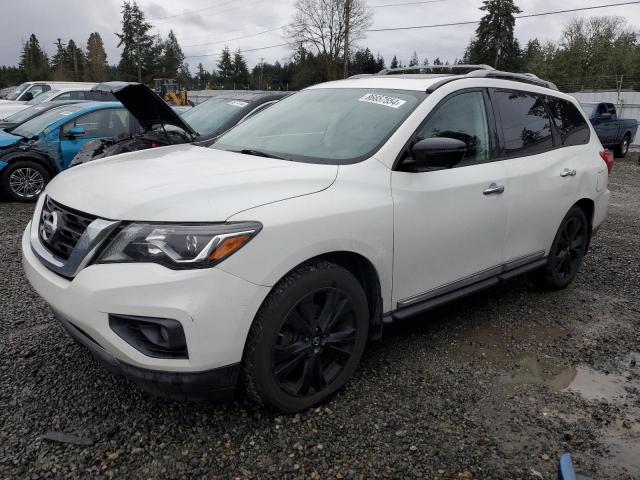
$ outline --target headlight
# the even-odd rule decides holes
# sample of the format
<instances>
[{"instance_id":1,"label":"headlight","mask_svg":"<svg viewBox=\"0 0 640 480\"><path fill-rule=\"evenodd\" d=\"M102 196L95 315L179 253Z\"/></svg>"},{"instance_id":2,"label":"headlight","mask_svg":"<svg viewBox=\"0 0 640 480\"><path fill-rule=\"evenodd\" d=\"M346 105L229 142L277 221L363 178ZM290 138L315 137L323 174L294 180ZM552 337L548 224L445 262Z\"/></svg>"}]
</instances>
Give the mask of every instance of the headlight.
<instances>
[{"instance_id":1,"label":"headlight","mask_svg":"<svg viewBox=\"0 0 640 480\"><path fill-rule=\"evenodd\" d=\"M147 262L158 263L173 269L207 268L216 265L237 251L252 239L263 226L256 222L202 225L142 224L130 224L121 230L98 257L97 263L118 263Z\"/></svg>"}]
</instances>

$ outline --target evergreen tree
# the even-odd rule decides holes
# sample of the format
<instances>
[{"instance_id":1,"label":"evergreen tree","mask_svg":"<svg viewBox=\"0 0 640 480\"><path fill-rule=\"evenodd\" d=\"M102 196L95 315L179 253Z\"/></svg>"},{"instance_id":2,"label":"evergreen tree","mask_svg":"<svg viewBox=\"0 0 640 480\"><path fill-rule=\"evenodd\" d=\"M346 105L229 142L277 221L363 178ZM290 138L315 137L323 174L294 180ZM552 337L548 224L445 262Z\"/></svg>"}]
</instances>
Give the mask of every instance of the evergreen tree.
<instances>
[{"instance_id":1,"label":"evergreen tree","mask_svg":"<svg viewBox=\"0 0 640 480\"><path fill-rule=\"evenodd\" d=\"M182 63L179 68L176 77L178 82L182 88L186 89L190 89L192 85L193 79L190 72L189 65L184 63Z\"/></svg>"},{"instance_id":2,"label":"evergreen tree","mask_svg":"<svg viewBox=\"0 0 640 480\"><path fill-rule=\"evenodd\" d=\"M19 65L19 69L23 71L24 75L27 80L45 80L49 79L50 71L49 59L45 52L43 51L35 34L31 34L27 42L23 45L23 49L20 58Z\"/></svg>"},{"instance_id":3,"label":"evergreen tree","mask_svg":"<svg viewBox=\"0 0 640 480\"><path fill-rule=\"evenodd\" d=\"M233 63L233 78L236 88L240 88L244 85L248 85L249 78L249 74L247 65L246 61L242 55L239 48L234 54Z\"/></svg>"},{"instance_id":4,"label":"evergreen tree","mask_svg":"<svg viewBox=\"0 0 640 480\"><path fill-rule=\"evenodd\" d=\"M234 70L234 66L228 46L225 46L222 51L221 56L217 63L217 68L218 70L217 75L225 87L228 87L233 81Z\"/></svg>"},{"instance_id":5,"label":"evergreen tree","mask_svg":"<svg viewBox=\"0 0 640 480\"><path fill-rule=\"evenodd\" d=\"M64 81L70 79L70 75L67 69L68 62L67 55L67 50L65 45L59 37L55 44L56 48L56 52L51 60L51 68L54 80Z\"/></svg>"},{"instance_id":6,"label":"evergreen tree","mask_svg":"<svg viewBox=\"0 0 640 480\"><path fill-rule=\"evenodd\" d=\"M427 57L425 57L422 63L422 66L429 66L429 62Z\"/></svg>"},{"instance_id":7,"label":"evergreen tree","mask_svg":"<svg viewBox=\"0 0 640 480\"><path fill-rule=\"evenodd\" d=\"M409 62L408 66L410 67L414 67L419 65L419 59L416 51L415 50Z\"/></svg>"},{"instance_id":8,"label":"evergreen tree","mask_svg":"<svg viewBox=\"0 0 640 480\"><path fill-rule=\"evenodd\" d=\"M385 62L383 57L378 53L376 57L376 67L377 71L381 71L381 70L385 69Z\"/></svg>"},{"instance_id":9,"label":"evergreen tree","mask_svg":"<svg viewBox=\"0 0 640 480\"><path fill-rule=\"evenodd\" d=\"M84 77L84 66L85 56L81 50L71 38L68 43L66 49L66 70L70 73L71 81L82 81Z\"/></svg>"},{"instance_id":10,"label":"evergreen tree","mask_svg":"<svg viewBox=\"0 0 640 480\"><path fill-rule=\"evenodd\" d=\"M196 89L201 90L206 89L208 85L211 81L211 75L204 67L202 63L199 63L197 67L197 72L195 76L196 85Z\"/></svg>"},{"instance_id":11,"label":"evergreen tree","mask_svg":"<svg viewBox=\"0 0 640 480\"><path fill-rule=\"evenodd\" d=\"M86 64L87 66L85 79L94 82L102 82L107 80L108 74L108 68L107 57L103 42L99 33L97 31L90 34L87 44L86 53Z\"/></svg>"},{"instance_id":12,"label":"evergreen tree","mask_svg":"<svg viewBox=\"0 0 640 480\"><path fill-rule=\"evenodd\" d=\"M350 63L350 74L374 74L380 71L383 68L379 68L379 63L373 55L369 48L357 50Z\"/></svg>"},{"instance_id":13,"label":"evergreen tree","mask_svg":"<svg viewBox=\"0 0 640 480\"><path fill-rule=\"evenodd\" d=\"M519 44L514 35L515 15L522 12L515 4L513 0L484 0L483 5L480 9L485 12L475 32L475 36L469 47L469 55L471 63L478 64L487 64L504 70L519 71L521 64L521 54Z\"/></svg>"},{"instance_id":14,"label":"evergreen tree","mask_svg":"<svg viewBox=\"0 0 640 480\"><path fill-rule=\"evenodd\" d=\"M395 55L394 55L391 62L390 67L391 69L398 68L399 68L400 64L400 63Z\"/></svg>"},{"instance_id":15,"label":"evergreen tree","mask_svg":"<svg viewBox=\"0 0 640 480\"><path fill-rule=\"evenodd\" d=\"M153 58L153 52L157 46L157 39L150 35L151 24L145 21L144 14L135 1L124 1L122 9L122 32L115 35L119 38L118 47L122 47L122 53L118 68L118 74L121 80L142 82L145 80L150 81L155 65L148 65L146 62Z\"/></svg>"},{"instance_id":16,"label":"evergreen tree","mask_svg":"<svg viewBox=\"0 0 640 480\"><path fill-rule=\"evenodd\" d=\"M160 60L160 65L163 76L174 77L178 76L179 71L184 70L183 62L185 57L183 52L172 29L170 31L167 38L164 42L162 56Z\"/></svg>"},{"instance_id":17,"label":"evergreen tree","mask_svg":"<svg viewBox=\"0 0 640 480\"><path fill-rule=\"evenodd\" d=\"M436 66L442 66L443 64L439 57L436 57L433 62L433 65Z\"/></svg>"}]
</instances>

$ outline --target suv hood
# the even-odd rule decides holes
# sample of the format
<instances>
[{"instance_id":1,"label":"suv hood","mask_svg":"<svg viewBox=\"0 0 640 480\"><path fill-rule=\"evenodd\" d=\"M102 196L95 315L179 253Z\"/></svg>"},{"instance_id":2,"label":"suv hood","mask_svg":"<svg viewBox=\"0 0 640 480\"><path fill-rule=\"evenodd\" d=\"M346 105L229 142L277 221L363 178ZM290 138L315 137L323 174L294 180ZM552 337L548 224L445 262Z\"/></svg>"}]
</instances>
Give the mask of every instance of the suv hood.
<instances>
[{"instance_id":1,"label":"suv hood","mask_svg":"<svg viewBox=\"0 0 640 480\"><path fill-rule=\"evenodd\" d=\"M155 125L162 124L176 126L196 136L196 132L185 122L180 117L166 102L150 89L144 85L139 83L119 82L104 82L93 88L91 91L97 94L112 94L135 117L145 130L149 130Z\"/></svg>"},{"instance_id":2,"label":"suv hood","mask_svg":"<svg viewBox=\"0 0 640 480\"><path fill-rule=\"evenodd\" d=\"M130 153L98 160L69 169L56 176L46 188L46 193L65 206L108 219L139 221L180 222L209 222L224 221L236 213L265 204L314 193L328 188L336 178L338 167L334 165L309 164L247 155L184 144Z\"/></svg>"}]
</instances>

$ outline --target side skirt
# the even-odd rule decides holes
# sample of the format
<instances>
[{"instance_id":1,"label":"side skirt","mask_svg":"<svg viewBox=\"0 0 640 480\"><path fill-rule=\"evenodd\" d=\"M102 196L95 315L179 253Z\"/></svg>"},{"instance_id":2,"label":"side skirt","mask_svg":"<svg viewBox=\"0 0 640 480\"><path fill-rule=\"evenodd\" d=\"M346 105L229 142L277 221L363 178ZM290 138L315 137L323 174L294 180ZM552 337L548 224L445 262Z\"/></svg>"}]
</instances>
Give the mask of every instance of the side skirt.
<instances>
[{"instance_id":1,"label":"side skirt","mask_svg":"<svg viewBox=\"0 0 640 480\"><path fill-rule=\"evenodd\" d=\"M511 262L503 266L497 274L493 268L489 277L479 279L470 284L467 279L454 283L449 286L441 287L435 290L433 295L423 294L418 297L428 297L423 300L415 301L408 300L398 302L398 309L383 314L383 323L390 324L397 320L403 320L435 308L496 285L501 282L511 279L522 274L544 266L548 258L539 256L534 260L528 257L526 263L519 261Z\"/></svg>"}]
</instances>

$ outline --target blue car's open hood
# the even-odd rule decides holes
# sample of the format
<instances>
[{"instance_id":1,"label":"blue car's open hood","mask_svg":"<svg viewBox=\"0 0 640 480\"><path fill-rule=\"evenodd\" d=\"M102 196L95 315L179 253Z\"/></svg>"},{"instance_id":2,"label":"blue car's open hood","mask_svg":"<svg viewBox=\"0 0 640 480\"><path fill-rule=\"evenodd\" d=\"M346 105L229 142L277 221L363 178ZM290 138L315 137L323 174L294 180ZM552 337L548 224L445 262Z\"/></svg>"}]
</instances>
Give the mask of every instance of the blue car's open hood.
<instances>
[{"instance_id":1,"label":"blue car's open hood","mask_svg":"<svg viewBox=\"0 0 640 480\"><path fill-rule=\"evenodd\" d=\"M11 134L3 130L0 130L0 148L5 148L13 145L17 143L21 140L21 137L14 135Z\"/></svg>"}]
</instances>

